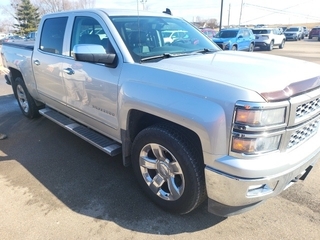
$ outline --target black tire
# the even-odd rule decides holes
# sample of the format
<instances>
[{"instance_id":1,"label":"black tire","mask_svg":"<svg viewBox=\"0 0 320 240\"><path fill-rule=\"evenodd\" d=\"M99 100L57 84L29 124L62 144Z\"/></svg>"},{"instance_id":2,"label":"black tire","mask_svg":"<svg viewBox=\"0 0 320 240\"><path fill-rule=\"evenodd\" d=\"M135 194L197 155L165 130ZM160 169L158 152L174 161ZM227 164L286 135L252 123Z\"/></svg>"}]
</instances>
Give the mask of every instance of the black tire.
<instances>
[{"instance_id":1,"label":"black tire","mask_svg":"<svg viewBox=\"0 0 320 240\"><path fill-rule=\"evenodd\" d=\"M281 44L279 45L279 49L283 49L285 44L285 40L282 40Z\"/></svg>"},{"instance_id":2,"label":"black tire","mask_svg":"<svg viewBox=\"0 0 320 240\"><path fill-rule=\"evenodd\" d=\"M231 48L232 51L237 51L237 46L235 45L234 44Z\"/></svg>"},{"instance_id":3,"label":"black tire","mask_svg":"<svg viewBox=\"0 0 320 240\"><path fill-rule=\"evenodd\" d=\"M38 117L40 115L38 110L39 110L34 100L29 93L23 80L21 77L17 77L14 82L13 85L13 90L16 98L18 102L20 108L23 114L27 117L31 119Z\"/></svg>"},{"instance_id":4,"label":"black tire","mask_svg":"<svg viewBox=\"0 0 320 240\"><path fill-rule=\"evenodd\" d=\"M310 36L308 36L308 39L312 39L312 37Z\"/></svg>"},{"instance_id":5,"label":"black tire","mask_svg":"<svg viewBox=\"0 0 320 240\"><path fill-rule=\"evenodd\" d=\"M138 181L145 193L159 206L165 210L173 213L186 214L199 206L206 198L206 192L204 176L204 164L202 159L201 150L197 148L190 142L185 134L177 128L170 125L159 124L147 128L141 131L136 137L133 143L132 150L132 154L131 158L133 169Z\"/></svg>"},{"instance_id":6,"label":"black tire","mask_svg":"<svg viewBox=\"0 0 320 240\"><path fill-rule=\"evenodd\" d=\"M253 52L254 50L254 44L252 42L249 47L248 52Z\"/></svg>"},{"instance_id":7,"label":"black tire","mask_svg":"<svg viewBox=\"0 0 320 240\"><path fill-rule=\"evenodd\" d=\"M275 41L271 41L268 47L268 51L272 51L273 50L274 42Z\"/></svg>"}]
</instances>

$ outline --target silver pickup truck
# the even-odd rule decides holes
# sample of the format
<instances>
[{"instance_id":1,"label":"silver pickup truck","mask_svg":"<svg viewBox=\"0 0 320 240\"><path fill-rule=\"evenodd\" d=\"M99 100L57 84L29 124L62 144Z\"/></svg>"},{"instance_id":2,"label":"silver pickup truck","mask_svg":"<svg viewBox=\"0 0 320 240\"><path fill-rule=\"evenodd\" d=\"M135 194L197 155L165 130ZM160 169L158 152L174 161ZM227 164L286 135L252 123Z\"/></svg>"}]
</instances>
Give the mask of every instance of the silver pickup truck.
<instances>
[{"instance_id":1,"label":"silver pickup truck","mask_svg":"<svg viewBox=\"0 0 320 240\"><path fill-rule=\"evenodd\" d=\"M1 52L5 65L11 70L6 79L12 87L22 112L26 117L33 118L41 114L104 151L112 156L122 153L123 165L132 167L137 180L146 194L158 205L168 211L183 214L189 213L208 198L208 211L221 216L229 216L249 210L265 200L277 195L294 183L305 178L320 156L320 135L319 131L320 111L320 66L312 63L250 52L223 51L196 28L184 20L167 14L119 10L92 9L51 14L42 17L34 44L4 44ZM169 41L164 41L167 31L178 31L183 34Z\"/></svg>"}]
</instances>

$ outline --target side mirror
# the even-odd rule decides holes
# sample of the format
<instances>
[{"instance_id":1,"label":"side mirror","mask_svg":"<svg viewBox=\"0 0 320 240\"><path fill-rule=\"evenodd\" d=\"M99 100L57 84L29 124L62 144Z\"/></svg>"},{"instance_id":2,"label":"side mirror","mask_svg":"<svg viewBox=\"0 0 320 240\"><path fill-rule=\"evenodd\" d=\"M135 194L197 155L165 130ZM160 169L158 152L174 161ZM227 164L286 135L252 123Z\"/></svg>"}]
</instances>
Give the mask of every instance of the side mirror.
<instances>
[{"instance_id":1,"label":"side mirror","mask_svg":"<svg viewBox=\"0 0 320 240\"><path fill-rule=\"evenodd\" d=\"M106 52L105 48L101 45L91 44L76 44L73 49L73 56L76 61L80 61L96 63L102 63L108 65L112 67L116 67L116 54L114 53L106 53Z\"/></svg>"}]
</instances>

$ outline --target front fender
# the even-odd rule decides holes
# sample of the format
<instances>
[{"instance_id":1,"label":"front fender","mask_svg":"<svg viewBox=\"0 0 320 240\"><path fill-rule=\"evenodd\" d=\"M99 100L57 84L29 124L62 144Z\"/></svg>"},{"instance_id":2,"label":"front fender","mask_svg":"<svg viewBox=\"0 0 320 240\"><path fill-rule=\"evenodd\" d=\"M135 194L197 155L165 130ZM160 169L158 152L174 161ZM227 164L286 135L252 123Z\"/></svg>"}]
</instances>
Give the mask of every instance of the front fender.
<instances>
[{"instance_id":1,"label":"front fender","mask_svg":"<svg viewBox=\"0 0 320 240\"><path fill-rule=\"evenodd\" d=\"M136 110L150 114L157 117L162 118L182 126L196 133L200 139L203 151L220 155L227 153L228 142L227 137L229 133L226 125L226 118L224 110L220 105L211 101L207 98L202 96L194 95L184 91L157 85L131 79L123 83L119 92L120 105L119 114L119 120L121 129L127 129L128 123L128 115L131 110Z\"/></svg>"}]
</instances>

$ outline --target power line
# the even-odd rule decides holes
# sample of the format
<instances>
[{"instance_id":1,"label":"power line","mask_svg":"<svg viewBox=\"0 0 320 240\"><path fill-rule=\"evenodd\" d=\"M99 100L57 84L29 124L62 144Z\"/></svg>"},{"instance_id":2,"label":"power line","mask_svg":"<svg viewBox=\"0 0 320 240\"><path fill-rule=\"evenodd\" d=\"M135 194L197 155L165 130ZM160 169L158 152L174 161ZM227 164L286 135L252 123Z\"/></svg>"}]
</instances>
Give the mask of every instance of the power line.
<instances>
[{"instance_id":1,"label":"power line","mask_svg":"<svg viewBox=\"0 0 320 240\"><path fill-rule=\"evenodd\" d=\"M311 16L307 14L296 13L288 11L287 11L288 9L296 7L300 5L305 4L308 2L312 1L314 0L308 0L301 3L282 9L278 9L261 6L253 4L245 3L245 5L250 7L251 6L256 8L260 8L269 11L273 12L272 13L265 15L249 20L245 21L246 22L250 22L259 19L264 18L271 15L276 14L282 14L286 15L286 14L300 17L304 17L315 20L320 20L320 18L315 16Z\"/></svg>"}]
</instances>

